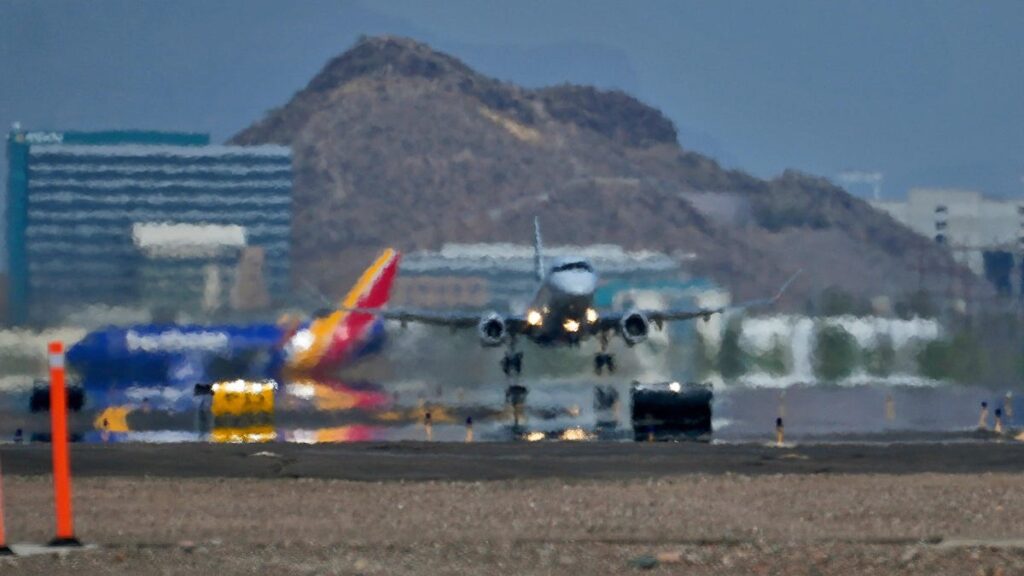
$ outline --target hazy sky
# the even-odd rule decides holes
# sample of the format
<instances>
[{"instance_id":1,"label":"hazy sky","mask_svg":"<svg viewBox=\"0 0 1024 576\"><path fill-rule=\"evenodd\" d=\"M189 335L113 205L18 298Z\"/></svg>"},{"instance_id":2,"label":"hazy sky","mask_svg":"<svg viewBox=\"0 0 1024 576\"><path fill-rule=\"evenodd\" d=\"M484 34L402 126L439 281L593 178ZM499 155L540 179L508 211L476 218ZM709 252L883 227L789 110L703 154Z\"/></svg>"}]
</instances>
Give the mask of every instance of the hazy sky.
<instances>
[{"instance_id":1,"label":"hazy sky","mask_svg":"<svg viewBox=\"0 0 1024 576\"><path fill-rule=\"evenodd\" d=\"M229 0L126 0L122 1L0 0L0 123L43 129L157 128L208 132L222 140L287 100L331 57L351 46L360 34L391 33L412 36L453 54L487 74L532 86L567 81L622 88L664 111L679 126L681 145L710 153L728 165L769 177L790 166L831 177L845 168L885 172L884 194L897 197L916 185L973 187L998 196L1024 193L1024 1L788 1L710 2L585 0L575 2L450 0L429 3L419 0L376 2Z\"/></svg>"}]
</instances>

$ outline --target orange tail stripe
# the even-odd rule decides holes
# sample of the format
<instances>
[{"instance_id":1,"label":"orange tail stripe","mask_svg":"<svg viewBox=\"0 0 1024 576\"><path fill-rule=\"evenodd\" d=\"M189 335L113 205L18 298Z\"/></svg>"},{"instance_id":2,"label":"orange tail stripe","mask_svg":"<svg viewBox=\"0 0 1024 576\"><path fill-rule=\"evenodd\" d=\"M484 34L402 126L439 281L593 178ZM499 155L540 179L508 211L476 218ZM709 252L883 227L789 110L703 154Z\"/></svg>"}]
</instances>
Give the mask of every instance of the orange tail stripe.
<instances>
[{"instance_id":1,"label":"orange tail stripe","mask_svg":"<svg viewBox=\"0 0 1024 576\"><path fill-rule=\"evenodd\" d=\"M301 370L308 370L318 365L334 339L336 331L341 323L349 313L343 310L337 310L328 316L315 320L311 324L309 329L313 336L313 342L309 349L299 355L294 362L294 367ZM383 251L370 267L366 269L355 284L342 301L341 308L359 307L360 303L360 298L368 289L374 285L385 269L396 257L396 252L390 248Z\"/></svg>"}]
</instances>

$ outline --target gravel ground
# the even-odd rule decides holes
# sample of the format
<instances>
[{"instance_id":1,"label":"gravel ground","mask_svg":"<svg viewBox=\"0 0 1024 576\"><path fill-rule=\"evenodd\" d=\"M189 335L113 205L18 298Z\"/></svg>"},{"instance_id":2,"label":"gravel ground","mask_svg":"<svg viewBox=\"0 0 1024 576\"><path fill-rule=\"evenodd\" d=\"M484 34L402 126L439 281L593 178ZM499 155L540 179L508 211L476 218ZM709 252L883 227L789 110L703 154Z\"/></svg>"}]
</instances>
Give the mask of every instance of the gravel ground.
<instances>
[{"instance_id":1,"label":"gravel ground","mask_svg":"<svg viewBox=\"0 0 1024 576\"><path fill-rule=\"evenodd\" d=\"M689 475L646 480L539 480L472 482L359 482L319 479L259 479L86 477L75 480L76 531L80 538L101 548L65 556L45 556L0 560L1 574L220 574L589 574L655 573L660 574L1024 574L1024 476L1017 474L925 474L901 475ZM44 542L52 536L52 486L47 476L7 476L4 485L8 531L12 542Z\"/></svg>"}]
</instances>

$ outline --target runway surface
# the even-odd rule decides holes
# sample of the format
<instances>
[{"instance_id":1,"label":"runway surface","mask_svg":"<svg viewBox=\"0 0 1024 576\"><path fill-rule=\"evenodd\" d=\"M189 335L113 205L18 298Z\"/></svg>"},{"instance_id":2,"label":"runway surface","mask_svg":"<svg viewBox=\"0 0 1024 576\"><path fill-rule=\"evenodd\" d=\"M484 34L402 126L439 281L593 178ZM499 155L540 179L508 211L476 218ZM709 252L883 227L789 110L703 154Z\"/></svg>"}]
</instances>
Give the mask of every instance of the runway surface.
<instances>
[{"instance_id":1,"label":"runway surface","mask_svg":"<svg viewBox=\"0 0 1024 576\"><path fill-rule=\"evenodd\" d=\"M74 445L72 449L72 467L76 477L130 477L313 478L364 481L404 481L421 480L466 481L525 479L587 479L628 480L691 474L892 474L945 473L949 474L1024 473L1024 442L980 440L924 443L815 444L786 447L748 443L738 444L601 442L479 443L472 444L409 442L302 445L279 443L239 445L175 444ZM5 475L42 475L51 472L50 448L48 444L0 445Z\"/></svg>"}]
</instances>

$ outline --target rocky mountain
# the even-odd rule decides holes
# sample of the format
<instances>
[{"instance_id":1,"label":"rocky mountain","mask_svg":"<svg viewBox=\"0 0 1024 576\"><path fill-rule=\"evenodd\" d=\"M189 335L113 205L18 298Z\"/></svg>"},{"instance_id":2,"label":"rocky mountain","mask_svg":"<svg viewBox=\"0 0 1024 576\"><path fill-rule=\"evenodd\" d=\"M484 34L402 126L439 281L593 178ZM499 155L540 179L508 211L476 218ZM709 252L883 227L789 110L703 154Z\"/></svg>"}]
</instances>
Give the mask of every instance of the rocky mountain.
<instances>
[{"instance_id":1,"label":"rocky mountain","mask_svg":"<svg viewBox=\"0 0 1024 576\"><path fill-rule=\"evenodd\" d=\"M697 256L688 265L694 273L708 275L743 297L771 293L794 269L805 268L805 275L787 298L792 308L828 286L839 285L860 296L899 295L917 288L919 266L951 267L949 254L826 180L792 171L768 181L722 167L713 160L679 146L675 125L659 111L622 92L570 85L531 90L484 76L450 56L403 37L367 37L333 60L286 104L231 139L236 144L278 143L293 146L295 173L295 272L330 293L348 284L369 259L369 251L391 244L405 250L437 247L446 242L489 241L530 242L533 214L539 214L548 244L607 242Z\"/></svg>"}]
</instances>

